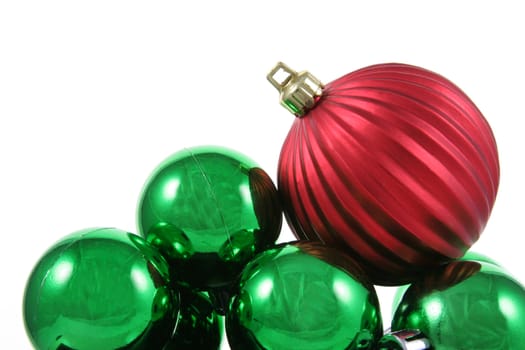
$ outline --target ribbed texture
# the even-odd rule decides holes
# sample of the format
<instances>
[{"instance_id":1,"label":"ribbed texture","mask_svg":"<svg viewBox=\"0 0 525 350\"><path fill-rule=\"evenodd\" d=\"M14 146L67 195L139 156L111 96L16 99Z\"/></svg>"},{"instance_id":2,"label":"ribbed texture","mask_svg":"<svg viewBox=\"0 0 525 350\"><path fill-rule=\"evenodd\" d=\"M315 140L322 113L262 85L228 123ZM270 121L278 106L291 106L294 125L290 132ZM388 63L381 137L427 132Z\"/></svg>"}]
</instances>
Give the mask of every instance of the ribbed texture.
<instances>
[{"instance_id":1,"label":"ribbed texture","mask_svg":"<svg viewBox=\"0 0 525 350\"><path fill-rule=\"evenodd\" d=\"M284 204L287 220L298 238L316 240L342 247L361 260L376 284L400 284L413 280L422 269L459 257L478 239L488 219L495 200L499 179L499 167L496 143L489 125L471 100L456 86L441 76L422 68L400 64L383 64L363 68L328 84L316 106L302 118L296 118L281 151L278 173L278 185Z\"/></svg>"}]
</instances>

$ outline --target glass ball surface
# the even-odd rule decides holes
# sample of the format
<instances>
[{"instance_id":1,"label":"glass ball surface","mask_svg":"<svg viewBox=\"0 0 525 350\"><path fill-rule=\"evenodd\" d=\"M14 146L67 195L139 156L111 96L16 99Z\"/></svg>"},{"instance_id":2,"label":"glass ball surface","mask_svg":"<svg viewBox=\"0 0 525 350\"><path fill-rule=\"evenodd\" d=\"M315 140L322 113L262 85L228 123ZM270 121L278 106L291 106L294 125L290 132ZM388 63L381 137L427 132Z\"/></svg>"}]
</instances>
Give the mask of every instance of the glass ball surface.
<instances>
[{"instance_id":1,"label":"glass ball surface","mask_svg":"<svg viewBox=\"0 0 525 350\"><path fill-rule=\"evenodd\" d=\"M177 292L168 287L168 268L164 259L139 236L114 228L97 228L78 231L62 239L50 248L37 263L30 276L25 290L23 312L26 329L31 341L36 349L54 350L63 349L88 350L133 349L138 350L160 348L168 341L175 327L179 311L179 297Z\"/></svg>"},{"instance_id":2,"label":"glass ball surface","mask_svg":"<svg viewBox=\"0 0 525 350\"><path fill-rule=\"evenodd\" d=\"M231 282L254 255L273 244L279 235L282 221L282 214L275 186L269 176L252 160L236 151L220 147L204 146L185 149L170 156L153 171L146 183L139 200L137 216L139 233L149 242L163 253L177 275L177 279L182 285L203 290L224 286Z\"/></svg>"},{"instance_id":3,"label":"glass ball surface","mask_svg":"<svg viewBox=\"0 0 525 350\"><path fill-rule=\"evenodd\" d=\"M422 279L410 285L404 294L393 317L392 326L393 331L405 329L418 329L426 335L435 350L460 350L464 349L493 350L506 350L522 348L525 341L525 288L500 267L488 262L478 261L454 261L425 275Z\"/></svg>"},{"instance_id":4,"label":"glass ball surface","mask_svg":"<svg viewBox=\"0 0 525 350\"><path fill-rule=\"evenodd\" d=\"M307 350L338 349L353 350L373 349L382 334L382 324L377 296L373 287L368 281L357 264L334 249L313 242L300 242L291 244L284 244L259 254L243 271L226 319L227 336L232 349L302 349Z\"/></svg>"}]
</instances>

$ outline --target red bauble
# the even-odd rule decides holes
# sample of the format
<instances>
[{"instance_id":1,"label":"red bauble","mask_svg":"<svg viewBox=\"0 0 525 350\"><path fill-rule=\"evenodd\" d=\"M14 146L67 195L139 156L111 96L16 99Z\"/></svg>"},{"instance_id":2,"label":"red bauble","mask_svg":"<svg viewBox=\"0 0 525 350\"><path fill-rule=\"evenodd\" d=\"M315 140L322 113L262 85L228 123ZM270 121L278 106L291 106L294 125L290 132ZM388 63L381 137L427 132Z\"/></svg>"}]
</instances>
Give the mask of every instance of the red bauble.
<instances>
[{"instance_id":1,"label":"red bauble","mask_svg":"<svg viewBox=\"0 0 525 350\"><path fill-rule=\"evenodd\" d=\"M456 86L442 76L422 68L403 64L381 64L360 69L323 86L307 72L296 73L281 63L267 77L281 92L281 102L297 116L282 148L278 169L278 187L283 199L286 217L294 233L299 239L318 240L337 246L359 259L376 284L392 285L410 282L425 269L461 256L479 237L488 219L495 200L499 179L499 167L496 143L489 125L473 102ZM285 72L285 79L280 82L274 77L280 72Z\"/></svg>"}]
</instances>

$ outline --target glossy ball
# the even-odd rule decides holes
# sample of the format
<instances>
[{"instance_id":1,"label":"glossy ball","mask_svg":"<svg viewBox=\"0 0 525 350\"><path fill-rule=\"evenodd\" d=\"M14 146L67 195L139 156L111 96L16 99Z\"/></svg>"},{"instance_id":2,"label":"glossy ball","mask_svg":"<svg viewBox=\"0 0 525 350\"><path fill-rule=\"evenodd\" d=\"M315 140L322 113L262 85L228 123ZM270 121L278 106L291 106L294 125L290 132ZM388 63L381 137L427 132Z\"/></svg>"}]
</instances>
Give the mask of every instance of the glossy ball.
<instances>
[{"instance_id":1,"label":"glossy ball","mask_svg":"<svg viewBox=\"0 0 525 350\"><path fill-rule=\"evenodd\" d=\"M181 290L181 310L177 326L177 330L173 335L170 341L162 350L191 350L195 349L218 350L220 347L223 329L221 319L215 312L214 308L208 297L204 293L187 290Z\"/></svg>"},{"instance_id":2,"label":"glossy ball","mask_svg":"<svg viewBox=\"0 0 525 350\"><path fill-rule=\"evenodd\" d=\"M327 84L308 112L295 120L282 148L278 168L278 188L282 194L284 211L291 227L299 239L319 240L339 247L359 260L375 284L398 285L411 282L427 269L460 257L479 237L487 222L495 200L499 181L499 167L497 147L489 124L468 96L450 81L440 75L419 67L402 64L380 64L360 69Z\"/></svg>"},{"instance_id":3,"label":"glossy ball","mask_svg":"<svg viewBox=\"0 0 525 350\"><path fill-rule=\"evenodd\" d=\"M253 256L275 242L280 231L282 219L282 215L275 186L269 177L255 162L235 151L217 147L199 147L179 151L168 158L155 169L146 183L139 201L138 210L138 232L162 252L177 273L177 280L187 286L202 289L224 286L232 281Z\"/></svg>"},{"instance_id":4,"label":"glossy ball","mask_svg":"<svg viewBox=\"0 0 525 350\"><path fill-rule=\"evenodd\" d=\"M64 238L49 249L39 261L29 277L24 296L24 318L27 332L35 348L48 350L59 349L132 349L141 350L160 348L167 342L174 330L179 310L178 293L168 288L168 276L167 265L163 258L139 236L112 228L82 230Z\"/></svg>"},{"instance_id":5,"label":"glossy ball","mask_svg":"<svg viewBox=\"0 0 525 350\"><path fill-rule=\"evenodd\" d=\"M373 287L364 275L361 269L353 260L336 250L317 243L300 242L291 244L280 245L261 254L248 264L243 271L226 319L227 336L232 349L302 349L306 350L321 349L373 349L382 332L382 324L377 296Z\"/></svg>"},{"instance_id":6,"label":"glossy ball","mask_svg":"<svg viewBox=\"0 0 525 350\"><path fill-rule=\"evenodd\" d=\"M393 317L392 330L396 330L417 328L427 336L435 350L457 350L466 349L489 350L500 349L504 350L521 349L525 343L525 288L496 265L484 262L468 261L456 261L428 274L421 280L411 285L405 293Z\"/></svg>"},{"instance_id":7,"label":"glossy ball","mask_svg":"<svg viewBox=\"0 0 525 350\"><path fill-rule=\"evenodd\" d=\"M464 261L474 261L486 263L494 265L499 267L503 269L498 262L487 256L480 253L475 252L468 250L464 256L457 260ZM392 315L394 314L398 307L406 291L410 286L410 284L408 284L397 287L395 292L392 304Z\"/></svg>"}]
</instances>

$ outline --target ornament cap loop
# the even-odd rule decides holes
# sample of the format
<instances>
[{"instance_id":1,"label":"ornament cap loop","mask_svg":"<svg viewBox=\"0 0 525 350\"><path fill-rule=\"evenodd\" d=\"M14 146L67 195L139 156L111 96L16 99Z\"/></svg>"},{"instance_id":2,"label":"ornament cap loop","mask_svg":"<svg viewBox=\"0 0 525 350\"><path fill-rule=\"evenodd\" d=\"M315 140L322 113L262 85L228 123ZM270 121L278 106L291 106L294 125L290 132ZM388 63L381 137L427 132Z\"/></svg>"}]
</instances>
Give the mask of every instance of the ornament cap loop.
<instances>
[{"instance_id":1,"label":"ornament cap loop","mask_svg":"<svg viewBox=\"0 0 525 350\"><path fill-rule=\"evenodd\" d=\"M431 345L429 340L417 329L409 329L407 330L402 330L386 334L382 338L379 343L378 350L426 350L431 349Z\"/></svg>"},{"instance_id":2,"label":"ornament cap loop","mask_svg":"<svg viewBox=\"0 0 525 350\"><path fill-rule=\"evenodd\" d=\"M282 62L278 62L276 66L271 70L267 77L269 81L280 93L280 103L293 114L300 117L307 113L314 106L318 99L322 94L323 84L310 73L306 71L296 72Z\"/></svg>"}]
</instances>

